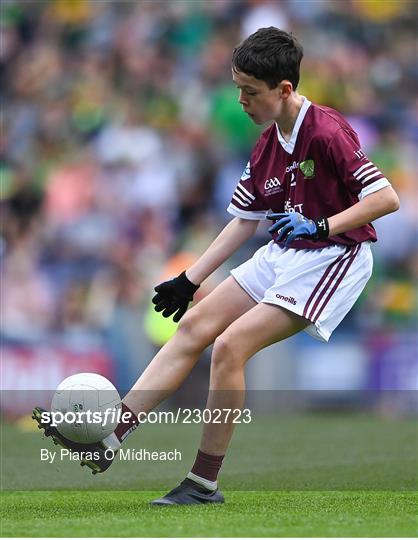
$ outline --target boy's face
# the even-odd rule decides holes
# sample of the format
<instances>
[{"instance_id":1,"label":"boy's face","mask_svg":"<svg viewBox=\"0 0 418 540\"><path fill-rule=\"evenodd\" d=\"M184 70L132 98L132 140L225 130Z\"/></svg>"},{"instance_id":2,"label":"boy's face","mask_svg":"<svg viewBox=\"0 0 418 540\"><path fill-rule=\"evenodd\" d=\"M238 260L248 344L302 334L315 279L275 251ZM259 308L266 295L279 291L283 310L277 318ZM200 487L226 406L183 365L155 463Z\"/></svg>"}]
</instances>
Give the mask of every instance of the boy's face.
<instances>
[{"instance_id":1,"label":"boy's face","mask_svg":"<svg viewBox=\"0 0 418 540\"><path fill-rule=\"evenodd\" d=\"M239 101L243 109L256 124L263 124L269 121L276 120L280 115L283 104L283 91L281 82L275 89L270 89L266 82L240 71L232 69L232 77L239 91Z\"/></svg>"}]
</instances>

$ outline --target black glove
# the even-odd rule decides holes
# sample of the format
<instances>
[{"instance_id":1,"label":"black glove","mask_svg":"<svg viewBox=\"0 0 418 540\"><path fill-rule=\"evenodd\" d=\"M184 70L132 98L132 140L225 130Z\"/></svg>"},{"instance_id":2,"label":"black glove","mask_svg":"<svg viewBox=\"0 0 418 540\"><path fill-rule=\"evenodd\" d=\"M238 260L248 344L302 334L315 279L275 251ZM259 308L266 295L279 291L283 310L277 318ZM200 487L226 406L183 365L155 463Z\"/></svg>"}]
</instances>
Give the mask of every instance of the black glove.
<instances>
[{"instance_id":1,"label":"black glove","mask_svg":"<svg viewBox=\"0 0 418 540\"><path fill-rule=\"evenodd\" d=\"M154 309L158 312L162 311L162 315L166 318L171 316L174 313L173 321L177 323L186 312L189 302L192 301L193 297L199 286L191 282L186 276L185 271L177 277L171 280L163 282L154 288L155 292L157 293L152 299L152 301L155 305Z\"/></svg>"}]
</instances>

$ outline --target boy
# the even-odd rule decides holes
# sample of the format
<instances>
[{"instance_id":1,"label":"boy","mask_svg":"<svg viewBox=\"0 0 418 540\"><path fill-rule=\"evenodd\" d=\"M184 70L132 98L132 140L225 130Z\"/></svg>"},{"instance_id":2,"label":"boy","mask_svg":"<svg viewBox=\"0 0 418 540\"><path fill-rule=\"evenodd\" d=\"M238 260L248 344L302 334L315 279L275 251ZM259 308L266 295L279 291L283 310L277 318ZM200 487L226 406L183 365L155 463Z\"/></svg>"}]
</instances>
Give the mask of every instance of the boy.
<instances>
[{"instance_id":1,"label":"boy","mask_svg":"<svg viewBox=\"0 0 418 540\"><path fill-rule=\"evenodd\" d=\"M119 424L115 432L98 445L77 445L66 440L50 427L42 425L58 442L75 450L100 449L100 459L84 462L96 472L104 472L113 461L105 456L104 448L118 449L125 438L138 425L137 415L151 410L180 386L207 346L214 342L207 409L241 409L244 401L245 387L244 369L247 361L257 352L302 330L325 342L359 297L372 272L371 242L376 241L375 231L370 222L399 208L399 200L387 179L361 150L357 135L340 114L327 107L315 105L297 92L303 49L292 35L273 27L259 29L234 49L232 59L232 77L239 90L239 101L245 113L257 124L271 123L258 140L227 209L234 217L203 255L189 268L177 277L156 287L155 309L181 322L175 335L158 353L124 399L123 409L132 421ZM200 447L194 465L184 481L164 497L152 502L159 505L219 503L225 499L217 488L217 476L232 435L234 425L226 415L221 423L204 424ZM230 276L182 318L200 283L232 255L255 232L258 222L266 218L274 221L269 231L274 238L257 251L251 259L232 271ZM34 416L39 421L39 409L35 409Z\"/></svg>"}]
</instances>

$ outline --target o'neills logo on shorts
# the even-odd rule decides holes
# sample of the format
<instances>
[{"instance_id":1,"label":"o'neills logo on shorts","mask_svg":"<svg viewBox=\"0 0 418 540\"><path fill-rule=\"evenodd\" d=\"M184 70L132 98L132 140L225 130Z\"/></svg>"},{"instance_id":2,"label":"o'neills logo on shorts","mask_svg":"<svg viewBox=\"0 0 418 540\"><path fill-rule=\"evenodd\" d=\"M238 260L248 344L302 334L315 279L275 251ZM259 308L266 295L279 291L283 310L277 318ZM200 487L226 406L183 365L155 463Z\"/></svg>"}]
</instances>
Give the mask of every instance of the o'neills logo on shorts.
<instances>
[{"instance_id":1,"label":"o'neills logo on shorts","mask_svg":"<svg viewBox=\"0 0 418 540\"><path fill-rule=\"evenodd\" d=\"M284 301L293 304L291 305L296 305L297 303L297 302L294 297L290 297L278 294L276 294L276 298L277 298Z\"/></svg>"}]
</instances>

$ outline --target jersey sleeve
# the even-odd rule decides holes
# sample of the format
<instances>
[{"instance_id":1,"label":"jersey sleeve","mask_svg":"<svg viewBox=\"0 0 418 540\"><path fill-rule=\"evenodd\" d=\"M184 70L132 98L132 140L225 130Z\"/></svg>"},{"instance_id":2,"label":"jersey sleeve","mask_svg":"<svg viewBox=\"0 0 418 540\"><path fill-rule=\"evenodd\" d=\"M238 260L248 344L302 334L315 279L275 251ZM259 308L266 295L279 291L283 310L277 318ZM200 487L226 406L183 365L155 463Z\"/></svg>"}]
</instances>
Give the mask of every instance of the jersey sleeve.
<instances>
[{"instance_id":1,"label":"jersey sleeve","mask_svg":"<svg viewBox=\"0 0 418 540\"><path fill-rule=\"evenodd\" d=\"M351 192L358 196L359 200L383 188L391 185L385 176L373 162L371 162L361 149L360 144L356 135L344 129L340 129L334 137L328 146L328 156L332 162L336 173Z\"/></svg>"},{"instance_id":2,"label":"jersey sleeve","mask_svg":"<svg viewBox=\"0 0 418 540\"><path fill-rule=\"evenodd\" d=\"M269 210L263 206L265 206L265 204L257 194L255 178L255 173L251 164L251 158L247 164L234 192L230 203L227 209L228 213L229 213L236 217L252 220L260 220L264 219Z\"/></svg>"}]
</instances>

